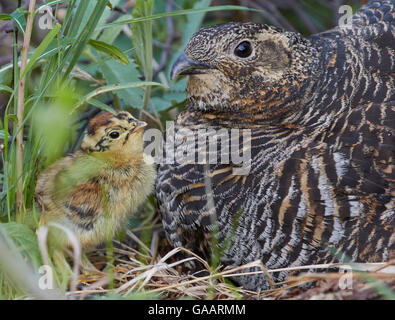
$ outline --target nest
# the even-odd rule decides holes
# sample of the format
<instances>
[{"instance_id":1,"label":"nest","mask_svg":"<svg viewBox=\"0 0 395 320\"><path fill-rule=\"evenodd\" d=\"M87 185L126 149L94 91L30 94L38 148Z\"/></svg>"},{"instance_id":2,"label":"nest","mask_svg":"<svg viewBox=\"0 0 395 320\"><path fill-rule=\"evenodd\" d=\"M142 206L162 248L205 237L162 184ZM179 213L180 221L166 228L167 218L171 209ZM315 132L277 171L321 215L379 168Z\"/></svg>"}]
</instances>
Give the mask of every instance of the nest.
<instances>
[{"instance_id":1,"label":"nest","mask_svg":"<svg viewBox=\"0 0 395 320\"><path fill-rule=\"evenodd\" d=\"M171 248L165 240L160 238L158 232L153 232L152 245L149 249L141 240L128 230L126 240L121 242L115 241L112 251L112 263L109 263L108 249L104 248L93 251L88 257L94 268L84 268L78 278L78 283L73 286L76 290L71 290L66 293L67 297L73 299L88 299L100 296L114 295L118 298L173 299L182 299L186 298L201 299L233 300L238 299L256 300L267 299L329 299L333 300L366 299L393 299L395 287L395 260L384 263L362 263L352 264L352 277L346 278L343 272L325 272L325 270L335 268L342 269L343 264L325 264L268 270L259 260L240 266L213 269L206 261L194 253L182 247ZM264 273L270 281L270 289L262 290L258 292L246 290L235 285L229 278L256 273ZM281 271L291 271L297 275L290 275L286 281L278 282L271 280L270 274ZM197 262L203 266L203 270L198 273L192 274L184 272L184 266L192 261ZM252 267L258 267L256 272L251 272ZM313 269L317 272L305 272Z\"/></svg>"}]
</instances>

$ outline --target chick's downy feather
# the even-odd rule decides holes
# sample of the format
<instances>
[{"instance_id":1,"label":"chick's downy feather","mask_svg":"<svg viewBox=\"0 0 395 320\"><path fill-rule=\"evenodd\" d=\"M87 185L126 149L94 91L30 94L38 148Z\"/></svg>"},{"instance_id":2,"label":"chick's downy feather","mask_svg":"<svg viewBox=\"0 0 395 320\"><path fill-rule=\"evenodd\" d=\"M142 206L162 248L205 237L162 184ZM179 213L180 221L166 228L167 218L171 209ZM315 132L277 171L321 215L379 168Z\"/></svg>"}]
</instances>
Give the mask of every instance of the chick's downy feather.
<instances>
[{"instance_id":1,"label":"chick's downy feather","mask_svg":"<svg viewBox=\"0 0 395 320\"><path fill-rule=\"evenodd\" d=\"M59 160L47 168L39 177L36 188L36 195L43 208L41 223L56 222L70 229L74 232L84 249L92 247L115 236L117 232L126 227L129 217L147 197L151 193L156 173L152 158L143 153L143 147L142 128L146 125L132 117L129 113L123 111L115 115L108 113L103 113L90 121L88 132L83 141L80 150Z\"/></svg>"}]
</instances>

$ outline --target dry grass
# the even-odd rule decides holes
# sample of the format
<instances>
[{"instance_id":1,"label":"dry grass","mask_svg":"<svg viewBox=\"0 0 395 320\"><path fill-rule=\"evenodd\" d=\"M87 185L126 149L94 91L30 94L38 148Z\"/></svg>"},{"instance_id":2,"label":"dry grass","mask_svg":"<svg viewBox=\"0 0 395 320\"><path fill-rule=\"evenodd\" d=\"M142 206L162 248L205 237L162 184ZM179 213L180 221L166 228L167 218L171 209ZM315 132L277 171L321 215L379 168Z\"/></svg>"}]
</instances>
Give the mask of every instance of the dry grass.
<instances>
[{"instance_id":1,"label":"dry grass","mask_svg":"<svg viewBox=\"0 0 395 320\"><path fill-rule=\"evenodd\" d=\"M168 249L165 254L161 254L159 237L154 233L153 238L156 244L149 249L133 234L129 231L126 243L115 242L113 275L114 283L114 288L110 289L108 267L105 249L98 249L87 256L97 270L85 269L79 277L79 285L81 289L67 292L68 298L81 299L90 298L95 295L115 294L119 297L133 297L133 294L143 294L143 297L166 299L222 299L226 300L243 299L337 299L380 298L375 290L363 275L367 274L377 280L382 281L395 290L395 260L385 263L361 263L353 265L352 289L343 290L339 289L339 279L345 274L333 272L324 272L330 268L342 268L343 264L325 264L267 270L260 261L251 262L242 266L212 270L209 264L200 257L185 248ZM294 271L300 273L289 277L286 281L278 283L271 280L271 289L255 292L246 290L231 283L227 278L256 273L265 273L270 280L270 274L281 271ZM182 271L185 264L191 260L198 261L204 266L205 272L201 272L199 276L186 273ZM309 289L301 290L299 285L309 283L313 284ZM304 270L323 270L318 273L302 273ZM258 267L259 271L251 272L251 267ZM181 253L184 258L179 259Z\"/></svg>"}]
</instances>

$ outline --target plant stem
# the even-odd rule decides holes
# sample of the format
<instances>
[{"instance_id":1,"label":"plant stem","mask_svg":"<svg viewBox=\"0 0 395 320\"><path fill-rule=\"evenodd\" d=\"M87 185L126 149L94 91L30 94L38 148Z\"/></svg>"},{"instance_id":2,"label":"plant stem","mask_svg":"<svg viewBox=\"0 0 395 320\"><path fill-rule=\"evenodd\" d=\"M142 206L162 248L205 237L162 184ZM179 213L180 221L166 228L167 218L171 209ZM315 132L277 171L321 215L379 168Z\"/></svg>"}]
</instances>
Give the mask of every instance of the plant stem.
<instances>
[{"instance_id":1,"label":"plant stem","mask_svg":"<svg viewBox=\"0 0 395 320\"><path fill-rule=\"evenodd\" d=\"M140 54L140 58L142 63L143 70L146 82L151 82L153 78L152 59L153 61L152 42L152 21L146 21L141 24L141 30L138 31L141 33L142 40L143 50ZM143 107L139 113L139 118L145 121L145 114L148 110L149 102L151 94L151 87L146 85L143 103ZM151 2L143 2L143 8L141 14L144 16L148 16L152 15L154 3L154 0Z\"/></svg>"},{"instance_id":2,"label":"plant stem","mask_svg":"<svg viewBox=\"0 0 395 320\"><path fill-rule=\"evenodd\" d=\"M20 81L18 89L18 105L17 109L18 129L18 133L16 139L16 175L18 180L17 185L17 204L18 212L21 212L23 209L23 130L22 126L24 110L24 98L25 84L26 74ZM27 19L26 28L22 52L21 59L20 75L22 75L27 64L28 53L30 44L32 30L34 17L34 12L35 8L36 0L31 0L29 4L29 11Z\"/></svg>"}]
</instances>

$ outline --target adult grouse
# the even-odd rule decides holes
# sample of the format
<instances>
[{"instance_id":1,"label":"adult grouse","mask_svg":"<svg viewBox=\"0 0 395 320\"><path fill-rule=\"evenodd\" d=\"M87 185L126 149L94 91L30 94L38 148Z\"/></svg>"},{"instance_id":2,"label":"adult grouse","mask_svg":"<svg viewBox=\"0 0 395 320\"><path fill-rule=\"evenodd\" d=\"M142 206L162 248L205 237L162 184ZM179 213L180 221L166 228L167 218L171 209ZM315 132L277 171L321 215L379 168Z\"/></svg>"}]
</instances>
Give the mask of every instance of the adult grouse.
<instances>
[{"instance_id":1,"label":"adult grouse","mask_svg":"<svg viewBox=\"0 0 395 320\"><path fill-rule=\"evenodd\" d=\"M173 65L172 75L189 75L187 88L188 100L186 108L176 119L174 139L166 139L165 161L159 167L156 189L159 208L168 239L175 246L183 246L208 253L213 230L218 231L218 245L225 248L221 260L224 265L241 265L259 259L270 269L350 260L364 262L385 261L395 257L394 164L395 136L395 55L394 0L371 1L357 11L347 25L305 38L299 34L264 25L251 23L230 23L203 28L191 38L184 52ZM268 281L263 273L234 278L248 290L267 288ZM276 281L283 280L287 274L284 270L273 275Z\"/></svg>"}]
</instances>

